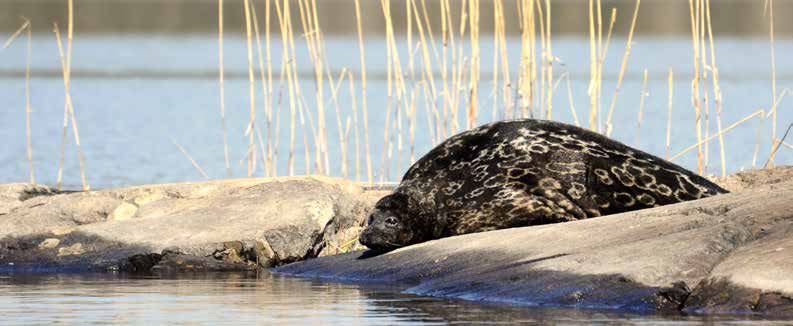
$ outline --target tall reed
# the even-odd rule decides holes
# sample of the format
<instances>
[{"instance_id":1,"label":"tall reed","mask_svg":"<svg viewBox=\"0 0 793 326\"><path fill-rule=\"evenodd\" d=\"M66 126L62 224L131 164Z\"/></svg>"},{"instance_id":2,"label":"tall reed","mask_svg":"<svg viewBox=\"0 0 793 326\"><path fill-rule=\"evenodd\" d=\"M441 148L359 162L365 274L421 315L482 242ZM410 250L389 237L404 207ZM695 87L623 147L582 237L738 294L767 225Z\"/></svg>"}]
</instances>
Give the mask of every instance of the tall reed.
<instances>
[{"instance_id":1,"label":"tall reed","mask_svg":"<svg viewBox=\"0 0 793 326\"><path fill-rule=\"evenodd\" d=\"M766 0L769 20L769 33L771 64L771 81L772 103L771 111L772 113L772 124L771 128L772 130L772 147L775 147L778 140L777 137L777 92L776 64L775 55L775 44L774 21L774 0ZM774 167L775 151L773 151L769 159L770 164L766 164L767 167Z\"/></svg>"},{"instance_id":2,"label":"tall reed","mask_svg":"<svg viewBox=\"0 0 793 326\"><path fill-rule=\"evenodd\" d=\"M701 74L700 59L701 51L700 40L700 33L702 21L701 16L701 0L689 0L690 15L692 35L693 54L694 62L694 76L691 83L692 95L692 102L695 112L695 128L698 147L697 148L697 173L703 175L703 159L704 159L702 146L702 122L701 118L702 114L700 87Z\"/></svg>"},{"instance_id":3,"label":"tall reed","mask_svg":"<svg viewBox=\"0 0 793 326\"><path fill-rule=\"evenodd\" d=\"M367 81L366 70L365 49L363 39L363 32L361 19L360 0L355 0L356 21L358 36L360 62L361 66L360 68L361 72L360 76L361 82L362 120L363 120L364 148L366 160L367 180L370 184L374 182L371 155L371 149L369 141L368 120Z\"/></svg>"},{"instance_id":4,"label":"tall reed","mask_svg":"<svg viewBox=\"0 0 793 326\"><path fill-rule=\"evenodd\" d=\"M248 177L252 177L255 170L256 158L256 153L257 153L254 142L254 127L256 119L255 100L255 80L254 69L252 35L251 8L250 0L244 0L245 25L246 29L246 43L248 70L249 92L249 122L245 130L245 135L249 137L248 155L247 156L248 160L247 173Z\"/></svg>"},{"instance_id":5,"label":"tall reed","mask_svg":"<svg viewBox=\"0 0 793 326\"><path fill-rule=\"evenodd\" d=\"M176 146L183 155L190 161L193 166L205 179L209 179L209 177L205 170L198 164L192 156L188 153L186 149L179 144L175 139L171 138L172 143Z\"/></svg>"},{"instance_id":6,"label":"tall reed","mask_svg":"<svg viewBox=\"0 0 793 326\"><path fill-rule=\"evenodd\" d=\"M70 79L71 71L70 67L71 45L73 36L73 13L72 15L73 7L71 0L69 2L69 23L67 44L68 48L64 55L64 48L59 29L57 23L54 23L54 31L59 52L64 87L65 99L64 119L62 137L61 155L56 184L56 188L60 190L61 188L63 165L65 154L65 145L67 129L71 121L72 131L73 133L79 161L82 185L82 190L87 191L91 189L86 179L85 170L85 160L81 149L79 133L79 129L77 125L76 116L72 101L70 87Z\"/></svg>"},{"instance_id":7,"label":"tall reed","mask_svg":"<svg viewBox=\"0 0 793 326\"><path fill-rule=\"evenodd\" d=\"M640 99L639 107L637 117L637 124L635 144L636 146L640 146L640 135L642 124L644 107L645 105L645 100L648 94L647 91L648 69L644 69L643 74L642 85Z\"/></svg>"},{"instance_id":8,"label":"tall reed","mask_svg":"<svg viewBox=\"0 0 793 326\"><path fill-rule=\"evenodd\" d=\"M710 51L710 64L712 75L712 84L717 116L717 128L719 136L719 150L721 165L721 173L722 177L725 177L727 168L726 153L722 131L722 123L721 119L722 107L722 95L719 80L719 71L715 57L715 50L711 19L710 0L706 0L706 13L707 27Z\"/></svg>"},{"instance_id":9,"label":"tall reed","mask_svg":"<svg viewBox=\"0 0 793 326\"><path fill-rule=\"evenodd\" d=\"M624 79L625 70L626 70L628 59L630 55L632 46L633 36L638 15L641 1L637 0L627 40L618 78L617 83L608 113L606 126L606 135L610 136L613 130L612 120L617 98Z\"/></svg>"},{"instance_id":10,"label":"tall reed","mask_svg":"<svg viewBox=\"0 0 793 326\"><path fill-rule=\"evenodd\" d=\"M219 74L218 78L219 82L219 88L220 114L224 151L224 157L227 177L231 177L231 169L229 155L227 131L225 121L225 80L224 57L224 4L223 0L218 0L218 52Z\"/></svg>"},{"instance_id":11,"label":"tall reed","mask_svg":"<svg viewBox=\"0 0 793 326\"><path fill-rule=\"evenodd\" d=\"M26 48L25 81L25 122L26 144L26 155L29 166L29 181L32 185L36 183L34 169L31 130L31 126L30 77L30 72L31 56L32 52L31 45L32 40L31 23L29 19L22 17L23 21L22 25L14 32L4 44L3 49L8 48L21 33L25 32L27 37Z\"/></svg>"},{"instance_id":12,"label":"tall reed","mask_svg":"<svg viewBox=\"0 0 793 326\"><path fill-rule=\"evenodd\" d=\"M266 77L264 61L264 56L261 44L261 38L257 14L254 3L250 3L250 14L253 25L253 29L256 42L257 51L257 55L262 92L262 99L263 111L266 123L266 133L269 139L271 136L271 126L272 112L271 101L271 84L272 82L269 52L268 53L268 66L269 78ZM270 176L272 172L271 166L270 142L265 147L262 140L259 141L263 144L260 145L262 163L264 164L264 172L265 176ZM261 137L258 133L257 137ZM269 1L266 2L269 6ZM270 10L266 9L266 12ZM269 24L269 21L265 24ZM260 132L257 128L257 132Z\"/></svg>"},{"instance_id":13,"label":"tall reed","mask_svg":"<svg viewBox=\"0 0 793 326\"><path fill-rule=\"evenodd\" d=\"M673 71L672 67L669 67L667 82L668 86L668 104L666 136L666 153L665 158L668 160L671 154L671 136L672 118L673 98L674 82Z\"/></svg>"},{"instance_id":14,"label":"tall reed","mask_svg":"<svg viewBox=\"0 0 793 326\"><path fill-rule=\"evenodd\" d=\"M712 140L731 130L749 120L757 116L761 117L765 112L764 110L760 109L751 114L750 114L739 120L734 123L716 134L717 135L712 135L682 150L668 159L669 161L673 161L692 150L701 147L703 144Z\"/></svg>"}]
</instances>

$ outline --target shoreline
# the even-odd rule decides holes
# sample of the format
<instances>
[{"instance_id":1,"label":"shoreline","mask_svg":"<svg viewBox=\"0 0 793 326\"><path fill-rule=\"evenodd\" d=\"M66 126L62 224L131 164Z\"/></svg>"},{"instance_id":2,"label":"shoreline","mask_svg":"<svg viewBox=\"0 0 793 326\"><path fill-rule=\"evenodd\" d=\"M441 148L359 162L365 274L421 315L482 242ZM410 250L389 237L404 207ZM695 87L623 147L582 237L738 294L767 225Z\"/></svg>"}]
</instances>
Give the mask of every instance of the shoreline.
<instances>
[{"instance_id":1,"label":"shoreline","mask_svg":"<svg viewBox=\"0 0 793 326\"><path fill-rule=\"evenodd\" d=\"M793 196L793 166L739 173L712 180L733 192L700 200L572 222L492 231L447 238L407 247L384 255L359 260L364 249L355 240L375 202L390 191L394 184L365 185L345 180L316 176L281 178L223 180L141 186L80 192L57 193L44 186L21 184L0 184L0 273L83 272L119 272L164 274L254 271L276 267L272 272L327 281L362 283L392 283L405 285L405 293L504 304L717 314L754 314L784 317L793 316L793 237Z\"/></svg>"}]
</instances>

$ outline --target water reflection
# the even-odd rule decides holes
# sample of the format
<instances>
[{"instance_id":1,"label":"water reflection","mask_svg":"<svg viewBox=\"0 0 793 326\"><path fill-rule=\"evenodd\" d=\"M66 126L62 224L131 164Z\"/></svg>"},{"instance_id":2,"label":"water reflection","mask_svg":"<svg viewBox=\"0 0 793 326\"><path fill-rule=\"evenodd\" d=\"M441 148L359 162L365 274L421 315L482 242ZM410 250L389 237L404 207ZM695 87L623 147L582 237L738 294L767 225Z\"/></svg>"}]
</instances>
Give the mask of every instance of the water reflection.
<instances>
[{"instance_id":1,"label":"water reflection","mask_svg":"<svg viewBox=\"0 0 793 326\"><path fill-rule=\"evenodd\" d=\"M664 323L672 325L699 324L784 324L784 321L775 321L752 318L654 315L581 309L537 308L486 305L456 300L438 299L399 294L398 288L378 285L363 286L284 277L268 274L232 274L185 275L165 278L151 277L131 277L109 274L81 275L0 275L0 323L25 324L189 324L300 324L378 325L459 324L482 323L505 324L523 323L560 324L631 324Z\"/></svg>"}]
</instances>

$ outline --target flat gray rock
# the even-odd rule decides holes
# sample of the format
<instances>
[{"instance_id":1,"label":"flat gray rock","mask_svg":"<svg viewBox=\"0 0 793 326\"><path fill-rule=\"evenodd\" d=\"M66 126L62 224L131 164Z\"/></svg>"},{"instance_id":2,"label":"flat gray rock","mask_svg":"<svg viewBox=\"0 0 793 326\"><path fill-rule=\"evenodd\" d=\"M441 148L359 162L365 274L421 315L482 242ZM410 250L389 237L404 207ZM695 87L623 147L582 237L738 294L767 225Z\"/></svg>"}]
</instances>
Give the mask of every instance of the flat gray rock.
<instances>
[{"instance_id":1,"label":"flat gray rock","mask_svg":"<svg viewBox=\"0 0 793 326\"><path fill-rule=\"evenodd\" d=\"M7 207L7 212L0 211L0 270L87 270L152 268L163 257L184 256L179 259L167 259L162 262L191 260L198 263L207 257L237 265L213 268L218 270L249 269L239 263L268 267L312 257L349 251L358 244L354 241L373 204L388 190L371 190L353 182L322 177L297 177L291 178L229 180L146 186L64 194L47 193L43 195L23 197L30 185L6 185L6 197L0 186L0 207ZM215 265L180 263L179 266Z\"/></svg>"},{"instance_id":2,"label":"flat gray rock","mask_svg":"<svg viewBox=\"0 0 793 326\"><path fill-rule=\"evenodd\" d=\"M484 232L442 239L407 247L371 258L366 251L315 259L278 268L277 272L299 276L361 282L383 282L404 284L408 293L480 301L518 304L656 310L682 310L695 312L764 313L793 317L793 178L780 177L770 184L745 187L742 191L689 202L574 222ZM776 175L791 176L791 169L778 169Z\"/></svg>"}]
</instances>

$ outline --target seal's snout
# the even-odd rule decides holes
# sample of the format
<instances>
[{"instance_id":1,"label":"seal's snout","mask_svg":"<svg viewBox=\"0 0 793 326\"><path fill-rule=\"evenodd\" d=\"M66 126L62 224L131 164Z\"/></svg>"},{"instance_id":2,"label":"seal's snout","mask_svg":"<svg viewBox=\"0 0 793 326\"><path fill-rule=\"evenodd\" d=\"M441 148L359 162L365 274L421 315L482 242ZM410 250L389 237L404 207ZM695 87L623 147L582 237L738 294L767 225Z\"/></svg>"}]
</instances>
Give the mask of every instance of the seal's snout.
<instances>
[{"instance_id":1,"label":"seal's snout","mask_svg":"<svg viewBox=\"0 0 793 326\"><path fill-rule=\"evenodd\" d=\"M372 243L372 233L369 227L367 227L367 228L363 230L359 236L359 242L363 245L369 247ZM371 216L370 219L371 221Z\"/></svg>"},{"instance_id":2,"label":"seal's snout","mask_svg":"<svg viewBox=\"0 0 793 326\"><path fill-rule=\"evenodd\" d=\"M398 247L395 238L399 231L395 226L388 216L389 214L379 210L377 210L370 215L366 228L359 234L359 242L370 249L378 251L389 251Z\"/></svg>"}]
</instances>

